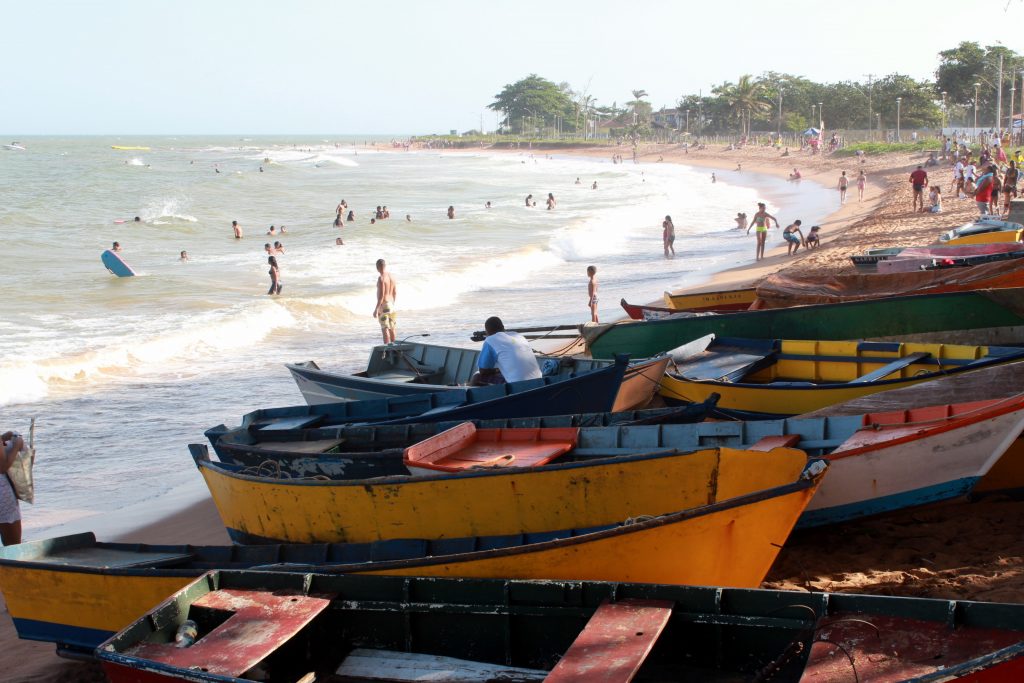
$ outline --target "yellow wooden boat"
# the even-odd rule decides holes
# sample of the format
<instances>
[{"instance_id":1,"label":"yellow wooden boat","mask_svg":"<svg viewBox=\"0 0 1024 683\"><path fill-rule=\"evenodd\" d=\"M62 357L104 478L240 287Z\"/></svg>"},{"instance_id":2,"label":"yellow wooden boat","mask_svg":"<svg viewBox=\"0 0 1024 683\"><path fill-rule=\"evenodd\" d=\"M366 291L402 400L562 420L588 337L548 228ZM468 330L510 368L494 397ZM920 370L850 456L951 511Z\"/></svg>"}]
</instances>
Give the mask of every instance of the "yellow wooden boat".
<instances>
[{"instance_id":1,"label":"yellow wooden boat","mask_svg":"<svg viewBox=\"0 0 1024 683\"><path fill-rule=\"evenodd\" d=\"M189 447L232 540L243 543L367 542L400 538L434 539L544 532L554 529L585 528L618 523L630 518L664 514L721 501L794 481L803 469L807 459L801 451L777 451L767 457L762 453L724 448L682 453L670 449L606 458L580 458L533 468L506 468L420 477L396 476L359 480L316 480L282 479L246 474L240 466L210 462L206 445L193 445Z\"/></svg>"},{"instance_id":2,"label":"yellow wooden boat","mask_svg":"<svg viewBox=\"0 0 1024 683\"><path fill-rule=\"evenodd\" d=\"M666 291L663 296L667 307L679 311L700 311L747 310L757 299L756 289L752 288L743 289L714 291L708 292L673 294Z\"/></svg>"},{"instance_id":3,"label":"yellow wooden boat","mask_svg":"<svg viewBox=\"0 0 1024 683\"><path fill-rule=\"evenodd\" d=\"M21 638L55 642L62 648L87 652L211 567L255 568L280 570L415 576L588 580L750 587L758 587L821 481L824 463L819 460L787 482L781 472L792 471L791 461L805 457L802 451L778 449L760 455L756 469L766 466L779 474L780 485L688 510L588 530L568 529L540 534L427 541L412 539L371 544L335 545L201 547L99 543L88 533L0 549L0 585Z\"/></svg>"},{"instance_id":4,"label":"yellow wooden boat","mask_svg":"<svg viewBox=\"0 0 1024 683\"><path fill-rule=\"evenodd\" d=\"M970 235L960 236L942 243L946 246L958 246L982 244L987 244L1021 242L1024 238L1024 230L1002 230Z\"/></svg>"},{"instance_id":5,"label":"yellow wooden boat","mask_svg":"<svg viewBox=\"0 0 1024 683\"><path fill-rule=\"evenodd\" d=\"M675 352L676 368L663 377L660 394L671 401L701 402L712 393L721 394L716 408L754 416L788 416L810 412L875 393L1023 359L1023 348L892 342L719 339L709 335Z\"/></svg>"}]
</instances>

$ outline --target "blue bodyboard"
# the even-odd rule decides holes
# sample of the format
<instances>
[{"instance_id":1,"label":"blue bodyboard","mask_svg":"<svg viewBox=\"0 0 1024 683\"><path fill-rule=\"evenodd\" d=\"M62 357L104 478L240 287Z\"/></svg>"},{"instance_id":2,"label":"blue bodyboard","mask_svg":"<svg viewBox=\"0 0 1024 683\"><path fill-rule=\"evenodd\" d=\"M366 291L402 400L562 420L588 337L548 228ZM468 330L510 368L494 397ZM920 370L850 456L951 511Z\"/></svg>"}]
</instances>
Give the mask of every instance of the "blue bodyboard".
<instances>
[{"instance_id":1,"label":"blue bodyboard","mask_svg":"<svg viewBox=\"0 0 1024 683\"><path fill-rule=\"evenodd\" d=\"M101 256L101 260L105 267L113 274L119 277L130 277L136 275L132 268L114 252L108 249L103 252Z\"/></svg>"}]
</instances>

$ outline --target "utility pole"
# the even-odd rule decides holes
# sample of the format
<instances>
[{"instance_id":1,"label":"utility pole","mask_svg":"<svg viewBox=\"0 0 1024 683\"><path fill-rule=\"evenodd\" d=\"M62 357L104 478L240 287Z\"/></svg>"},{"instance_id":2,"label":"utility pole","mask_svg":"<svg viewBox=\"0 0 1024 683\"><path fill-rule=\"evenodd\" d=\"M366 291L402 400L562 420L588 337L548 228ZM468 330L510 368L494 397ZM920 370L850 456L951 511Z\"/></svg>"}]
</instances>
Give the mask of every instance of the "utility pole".
<instances>
[{"instance_id":1,"label":"utility pole","mask_svg":"<svg viewBox=\"0 0 1024 683\"><path fill-rule=\"evenodd\" d=\"M1003 54L999 54L999 71L997 81L997 98L995 123L996 131L996 135L1000 134L1001 128L1001 112L1002 90L1003 58Z\"/></svg>"},{"instance_id":2,"label":"utility pole","mask_svg":"<svg viewBox=\"0 0 1024 683\"><path fill-rule=\"evenodd\" d=\"M873 76L875 75L870 73L865 75L868 80L868 98L869 104L868 127L870 129L872 125L873 119L872 98L873 84Z\"/></svg>"}]
</instances>

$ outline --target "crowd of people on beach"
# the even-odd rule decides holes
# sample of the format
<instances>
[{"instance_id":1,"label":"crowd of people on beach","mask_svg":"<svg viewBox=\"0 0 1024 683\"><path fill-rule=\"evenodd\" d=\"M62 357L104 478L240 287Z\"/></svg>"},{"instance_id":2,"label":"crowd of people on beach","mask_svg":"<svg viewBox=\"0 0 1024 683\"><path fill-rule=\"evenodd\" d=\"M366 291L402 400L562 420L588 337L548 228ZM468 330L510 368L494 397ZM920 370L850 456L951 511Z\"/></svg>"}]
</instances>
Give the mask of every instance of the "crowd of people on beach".
<instances>
[{"instance_id":1,"label":"crowd of people on beach","mask_svg":"<svg viewBox=\"0 0 1024 683\"><path fill-rule=\"evenodd\" d=\"M941 160L950 164L952 176L949 191L959 200L974 199L980 215L1006 216L1009 212L1011 200L1017 197L1017 187L1021 166L1024 162L1024 151L1017 149L1010 153L1005 150L1005 145L1009 143L1009 138L993 133L980 135L980 148L976 157L965 135L943 136L941 155L938 159L934 153L911 174L910 181L913 187L912 210L938 213L942 213L942 195L941 182L929 181L925 166L937 166ZM924 187L929 189L928 206L924 204Z\"/></svg>"}]
</instances>

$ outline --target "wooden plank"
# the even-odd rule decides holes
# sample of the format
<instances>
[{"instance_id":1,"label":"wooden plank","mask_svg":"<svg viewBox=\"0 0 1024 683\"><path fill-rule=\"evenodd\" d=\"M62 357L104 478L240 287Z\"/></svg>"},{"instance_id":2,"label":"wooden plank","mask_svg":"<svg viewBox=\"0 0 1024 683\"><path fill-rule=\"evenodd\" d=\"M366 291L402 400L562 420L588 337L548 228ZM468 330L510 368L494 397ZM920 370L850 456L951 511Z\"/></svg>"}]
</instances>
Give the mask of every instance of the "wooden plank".
<instances>
[{"instance_id":1,"label":"wooden plank","mask_svg":"<svg viewBox=\"0 0 1024 683\"><path fill-rule=\"evenodd\" d=\"M285 418L280 419L259 428L260 431L284 431L309 427L323 418L323 415L302 415L293 417Z\"/></svg>"},{"instance_id":2,"label":"wooden plank","mask_svg":"<svg viewBox=\"0 0 1024 683\"><path fill-rule=\"evenodd\" d=\"M335 672L335 679L340 682L356 681L408 682L413 681L444 681L450 683L479 683L498 680L509 683L543 681L549 672L541 670L519 668L434 655L393 651L359 648L352 651Z\"/></svg>"},{"instance_id":3,"label":"wooden plank","mask_svg":"<svg viewBox=\"0 0 1024 683\"><path fill-rule=\"evenodd\" d=\"M849 382L849 384L862 384L877 381L916 362L923 360L931 356L929 352L916 352L900 358L896 359L890 363L880 368L855 379Z\"/></svg>"},{"instance_id":4,"label":"wooden plank","mask_svg":"<svg viewBox=\"0 0 1024 683\"><path fill-rule=\"evenodd\" d=\"M595 612L583 630L547 678L547 683L627 683L633 679L668 622L674 605L672 601L650 600L624 600L614 603L604 602Z\"/></svg>"},{"instance_id":5,"label":"wooden plank","mask_svg":"<svg viewBox=\"0 0 1024 683\"><path fill-rule=\"evenodd\" d=\"M763 437L749 447L747 450L767 452L775 448L790 447L794 447L801 439L801 435L797 434L789 434L785 435L773 435Z\"/></svg>"},{"instance_id":6,"label":"wooden plank","mask_svg":"<svg viewBox=\"0 0 1024 683\"><path fill-rule=\"evenodd\" d=\"M324 453L333 449L339 446L347 440L345 439L326 439L324 440L288 441L263 441L254 443L252 447L270 450L284 450L293 453Z\"/></svg>"}]
</instances>

